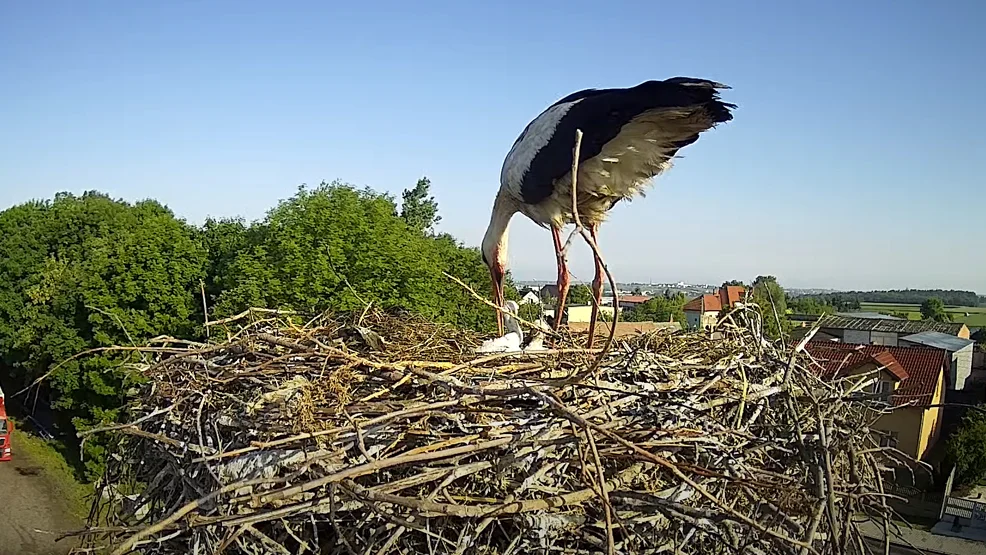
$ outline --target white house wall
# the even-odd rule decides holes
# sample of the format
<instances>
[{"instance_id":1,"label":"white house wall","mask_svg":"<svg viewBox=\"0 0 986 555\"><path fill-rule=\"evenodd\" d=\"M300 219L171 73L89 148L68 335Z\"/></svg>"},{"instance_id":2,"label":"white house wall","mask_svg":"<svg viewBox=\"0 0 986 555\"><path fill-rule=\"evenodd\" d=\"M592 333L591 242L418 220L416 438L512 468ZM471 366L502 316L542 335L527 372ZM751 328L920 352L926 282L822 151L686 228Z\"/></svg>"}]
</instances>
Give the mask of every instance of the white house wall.
<instances>
[{"instance_id":1,"label":"white house wall","mask_svg":"<svg viewBox=\"0 0 986 555\"><path fill-rule=\"evenodd\" d=\"M701 327L701 313L692 311L686 311L685 314L688 327L692 329L697 329Z\"/></svg>"},{"instance_id":2,"label":"white house wall","mask_svg":"<svg viewBox=\"0 0 986 555\"><path fill-rule=\"evenodd\" d=\"M892 346L898 346L898 334L894 332L870 331L870 343L875 345Z\"/></svg>"},{"instance_id":3,"label":"white house wall","mask_svg":"<svg viewBox=\"0 0 986 555\"><path fill-rule=\"evenodd\" d=\"M843 342L854 344L870 344L870 332L868 331L851 330L845 329L843 336Z\"/></svg>"},{"instance_id":4,"label":"white house wall","mask_svg":"<svg viewBox=\"0 0 986 555\"><path fill-rule=\"evenodd\" d=\"M591 322L592 305L586 305L584 306L571 306L566 308L567 320L569 323L578 322ZM614 313L614 307L599 306L599 313L612 317Z\"/></svg>"},{"instance_id":5,"label":"white house wall","mask_svg":"<svg viewBox=\"0 0 986 555\"><path fill-rule=\"evenodd\" d=\"M953 375L954 379L954 388L960 390L964 388L966 380L969 378L972 368L974 344L968 346L953 354L953 359L954 371Z\"/></svg>"},{"instance_id":6,"label":"white house wall","mask_svg":"<svg viewBox=\"0 0 986 555\"><path fill-rule=\"evenodd\" d=\"M718 311L707 311L703 315L702 322L703 328L713 328L717 323L718 315Z\"/></svg>"},{"instance_id":7,"label":"white house wall","mask_svg":"<svg viewBox=\"0 0 986 555\"><path fill-rule=\"evenodd\" d=\"M974 354L974 345L971 344L956 352L950 352L950 357L951 361L948 373L948 382L947 387L950 389L960 390L964 389L966 381L972 373L973 360ZM900 346L909 347L928 347L921 343L904 340L900 340Z\"/></svg>"}]
</instances>

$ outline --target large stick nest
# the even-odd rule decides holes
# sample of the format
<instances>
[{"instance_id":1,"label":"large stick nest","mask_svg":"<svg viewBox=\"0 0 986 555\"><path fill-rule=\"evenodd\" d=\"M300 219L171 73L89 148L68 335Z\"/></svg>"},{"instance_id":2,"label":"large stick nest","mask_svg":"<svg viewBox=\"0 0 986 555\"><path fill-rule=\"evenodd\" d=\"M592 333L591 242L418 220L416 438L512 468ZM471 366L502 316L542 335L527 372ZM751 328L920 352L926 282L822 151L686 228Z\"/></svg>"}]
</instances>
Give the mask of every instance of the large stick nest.
<instances>
[{"instance_id":1,"label":"large stick nest","mask_svg":"<svg viewBox=\"0 0 986 555\"><path fill-rule=\"evenodd\" d=\"M865 551L855 523L862 514L882 520L887 514L879 473L881 453L870 436L868 408L850 395L848 382L820 383L805 353L762 340L758 312L741 308L720 324L717 333L656 333L615 341L594 374L572 384L565 379L589 368L597 353L578 348L578 339L566 338L561 348L538 353L474 355L481 336L426 322L374 312L320 319L303 326L271 320L252 323L222 342L202 345L155 344L141 372L147 380L128 415L131 424L104 431L116 439L83 542L90 552L163 554L210 553L442 553L832 553Z\"/></svg>"}]
</instances>

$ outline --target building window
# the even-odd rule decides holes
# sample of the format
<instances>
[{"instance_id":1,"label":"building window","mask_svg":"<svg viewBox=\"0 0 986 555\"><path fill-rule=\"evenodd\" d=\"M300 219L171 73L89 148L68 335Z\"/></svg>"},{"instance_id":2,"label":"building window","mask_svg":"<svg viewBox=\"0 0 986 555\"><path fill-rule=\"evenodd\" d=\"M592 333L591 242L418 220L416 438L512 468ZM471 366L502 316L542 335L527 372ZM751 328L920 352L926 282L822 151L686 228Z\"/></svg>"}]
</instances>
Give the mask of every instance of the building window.
<instances>
[{"instance_id":1,"label":"building window","mask_svg":"<svg viewBox=\"0 0 986 555\"><path fill-rule=\"evenodd\" d=\"M877 382L877 393L890 397L889 396L893 391L893 383L889 381L881 380Z\"/></svg>"},{"instance_id":2,"label":"building window","mask_svg":"<svg viewBox=\"0 0 986 555\"><path fill-rule=\"evenodd\" d=\"M896 448L898 443L898 432L889 432L881 432L880 445L881 447L885 447Z\"/></svg>"},{"instance_id":3,"label":"building window","mask_svg":"<svg viewBox=\"0 0 986 555\"><path fill-rule=\"evenodd\" d=\"M875 332L871 334L871 344L875 345L888 346L896 346L896 339L893 335L877 333Z\"/></svg>"},{"instance_id":4,"label":"building window","mask_svg":"<svg viewBox=\"0 0 986 555\"><path fill-rule=\"evenodd\" d=\"M894 388L893 382L881 379L878 379L871 383L868 389L870 393L877 395L881 399L885 401L889 399L890 395L892 395Z\"/></svg>"}]
</instances>

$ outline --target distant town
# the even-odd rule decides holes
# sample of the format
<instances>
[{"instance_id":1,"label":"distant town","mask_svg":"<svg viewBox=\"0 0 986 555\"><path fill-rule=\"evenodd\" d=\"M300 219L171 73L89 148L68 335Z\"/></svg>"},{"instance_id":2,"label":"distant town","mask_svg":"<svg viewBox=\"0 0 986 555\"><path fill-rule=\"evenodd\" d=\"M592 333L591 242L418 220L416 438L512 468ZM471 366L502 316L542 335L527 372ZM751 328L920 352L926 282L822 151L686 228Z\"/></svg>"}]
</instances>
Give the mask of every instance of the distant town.
<instances>
[{"instance_id":1,"label":"distant town","mask_svg":"<svg viewBox=\"0 0 986 555\"><path fill-rule=\"evenodd\" d=\"M679 292L689 297L716 292L721 284L693 284L680 281L675 283L654 283L632 282L617 283L620 295L644 295L648 296L669 293L673 295ZM817 295L840 292L836 289L816 288L804 288L804 289L785 287L785 291L792 296ZM515 280L518 289L528 288L537 289L545 285L553 285L555 280ZM611 295L610 288L607 284L604 288L604 295Z\"/></svg>"},{"instance_id":2,"label":"distant town","mask_svg":"<svg viewBox=\"0 0 986 555\"><path fill-rule=\"evenodd\" d=\"M612 291L605 290L597 308L602 319L612 321L618 309L621 317L614 326L591 326L594 308L586 286L559 317L572 330L627 336L658 330L703 330L714 333L720 320L731 311L749 303L774 309L763 321L765 335L802 347L816 363L814 369L821 380L859 379L859 394L867 396L883 414L870 425L875 444L908 456L910 461L889 472L884 488L894 496L888 503L901 515L924 522L922 529L907 536L905 543L920 544L934 553L983 553L977 545L970 552L965 544L947 544L951 540L986 542L986 344L986 297L973 291L936 289L910 289L862 291L782 288L773 276L759 276L750 284L732 280L720 284L658 283L618 283L619 307L614 306ZM530 307L530 314L553 320L559 289L553 281L516 281L522 307Z\"/></svg>"}]
</instances>

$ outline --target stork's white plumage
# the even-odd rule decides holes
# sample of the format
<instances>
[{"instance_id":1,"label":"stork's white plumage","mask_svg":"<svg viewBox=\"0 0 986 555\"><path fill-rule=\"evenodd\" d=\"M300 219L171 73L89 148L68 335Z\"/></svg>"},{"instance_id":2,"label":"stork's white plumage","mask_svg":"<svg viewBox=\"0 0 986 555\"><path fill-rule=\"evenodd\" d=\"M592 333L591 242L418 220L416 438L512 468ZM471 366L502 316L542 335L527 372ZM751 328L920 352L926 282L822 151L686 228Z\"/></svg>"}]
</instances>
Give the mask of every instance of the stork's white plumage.
<instances>
[{"instance_id":1,"label":"stork's white plumage","mask_svg":"<svg viewBox=\"0 0 986 555\"><path fill-rule=\"evenodd\" d=\"M508 226L513 214L520 212L539 225L551 229L557 259L559 295L554 326L560 326L569 285L569 277L560 232L563 226L572 222L571 169L576 130L582 130L576 201L580 219L594 239L608 212L617 202L643 193L652 178L669 169L678 150L696 141L701 133L732 119L731 110L736 106L719 100L718 90L730 87L709 80L678 77L662 81L648 81L631 88L591 89L579 91L557 101L532 120L516 140L505 159L489 225L482 243L483 259L490 268L496 304L503 306L503 281L507 265ZM602 263L596 256L593 292L598 306L602 291ZM593 307L588 342L591 348L597 312ZM503 316L498 312L498 329L503 334Z\"/></svg>"}]
</instances>

